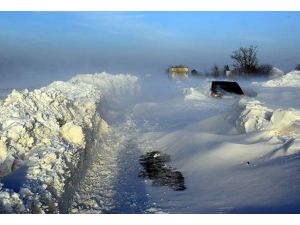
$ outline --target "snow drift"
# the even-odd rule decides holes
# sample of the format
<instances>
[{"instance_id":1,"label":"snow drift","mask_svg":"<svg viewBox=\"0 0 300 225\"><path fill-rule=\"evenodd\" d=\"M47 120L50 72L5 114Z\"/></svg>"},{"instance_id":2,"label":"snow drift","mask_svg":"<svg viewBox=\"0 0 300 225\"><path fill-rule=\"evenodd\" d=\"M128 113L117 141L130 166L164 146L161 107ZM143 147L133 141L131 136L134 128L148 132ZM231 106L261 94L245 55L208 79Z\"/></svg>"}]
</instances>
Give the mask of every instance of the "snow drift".
<instances>
[{"instance_id":1,"label":"snow drift","mask_svg":"<svg viewBox=\"0 0 300 225\"><path fill-rule=\"evenodd\" d=\"M8 97L0 102L0 178L0 212L11 212L18 213L22 212L39 213L55 213L64 211L69 205L65 188L71 183L74 187L80 178L80 174L84 168L85 161L97 139L98 132L108 132L108 125L99 112L100 104L105 97L113 100L120 99L133 95L138 91L137 77L126 75L113 75L105 73L90 75L79 75L67 82L58 81L40 89L32 91L25 90L21 91L14 90Z\"/></svg>"},{"instance_id":2,"label":"snow drift","mask_svg":"<svg viewBox=\"0 0 300 225\"><path fill-rule=\"evenodd\" d=\"M175 213L232 213L236 212L245 213L284 213L299 212L299 180L300 112L295 95L299 94L299 89L281 86L277 88L271 87L263 87L259 81L259 85L251 86L258 93L252 98L247 97L227 99L212 99L205 92L204 85L196 88L186 88L183 92L184 104L181 101L176 110L178 116L177 120L183 119L178 111L182 110L187 119L190 114L192 119L184 121L184 125L174 127L166 131L160 129L156 132L145 134L141 142L151 140L151 151L158 150L171 156L173 165L184 174L187 189L181 194L175 194L162 189L153 191L154 193L161 192L155 200L158 206L164 211ZM299 82L286 75L281 78L277 78L273 80L283 80L288 77L291 82ZM195 114L191 106L192 105L199 110ZM250 82L242 81L241 83L250 84Z\"/></svg>"},{"instance_id":3,"label":"snow drift","mask_svg":"<svg viewBox=\"0 0 300 225\"><path fill-rule=\"evenodd\" d=\"M283 108L271 109L265 106L259 101L245 98L237 102L233 107L227 118L228 120L235 121L235 125L238 130L243 133L264 131L265 134L271 137L275 136L280 137L286 136L287 137L300 138L299 132L300 128L300 112L298 109L290 108Z\"/></svg>"},{"instance_id":4,"label":"snow drift","mask_svg":"<svg viewBox=\"0 0 300 225\"><path fill-rule=\"evenodd\" d=\"M300 71L295 70L290 72L285 75L279 77L268 81L263 83L262 86L265 87L300 87Z\"/></svg>"},{"instance_id":5,"label":"snow drift","mask_svg":"<svg viewBox=\"0 0 300 225\"><path fill-rule=\"evenodd\" d=\"M233 105L232 110L229 114L227 118L227 119L232 121L235 122L236 128L241 132L248 132L257 131L265 129L265 128L270 120L272 113L271 109L269 109L262 104L262 103L257 100L253 100L245 98L238 101L238 102Z\"/></svg>"}]
</instances>

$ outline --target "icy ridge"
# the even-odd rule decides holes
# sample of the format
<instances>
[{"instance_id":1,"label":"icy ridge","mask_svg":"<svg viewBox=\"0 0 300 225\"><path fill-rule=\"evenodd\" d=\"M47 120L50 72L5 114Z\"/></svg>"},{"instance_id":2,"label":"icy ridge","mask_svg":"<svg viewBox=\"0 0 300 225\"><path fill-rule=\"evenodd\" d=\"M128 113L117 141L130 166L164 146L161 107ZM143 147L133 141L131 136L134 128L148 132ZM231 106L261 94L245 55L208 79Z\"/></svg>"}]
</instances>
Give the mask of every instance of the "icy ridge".
<instances>
[{"instance_id":1,"label":"icy ridge","mask_svg":"<svg viewBox=\"0 0 300 225\"><path fill-rule=\"evenodd\" d=\"M94 135L107 129L107 124L101 117L99 113L99 105L104 96L115 97L134 94L138 89L137 78L133 76L120 74L115 76L105 73L91 75L79 75L67 82L57 81L46 87L30 92L26 90L18 92L14 90L6 99L0 102L0 177L0 212L13 212L54 213L65 211L68 203L70 196L65 194L65 189L67 182L73 182L75 187L80 179L79 175L84 168L84 160L91 152L93 145ZM5 187L6 180L13 179L23 173L22 177L25 181L18 187ZM71 178L77 173L76 181Z\"/></svg>"}]
</instances>

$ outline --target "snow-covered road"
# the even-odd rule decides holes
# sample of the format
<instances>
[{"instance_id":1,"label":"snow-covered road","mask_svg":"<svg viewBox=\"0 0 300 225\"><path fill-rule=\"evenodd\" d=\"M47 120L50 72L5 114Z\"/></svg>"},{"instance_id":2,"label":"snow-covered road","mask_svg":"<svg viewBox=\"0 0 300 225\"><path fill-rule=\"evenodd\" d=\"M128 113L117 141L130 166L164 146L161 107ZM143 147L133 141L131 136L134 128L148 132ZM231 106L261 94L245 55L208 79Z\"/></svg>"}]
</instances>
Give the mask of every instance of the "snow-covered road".
<instances>
[{"instance_id":1,"label":"snow-covered road","mask_svg":"<svg viewBox=\"0 0 300 225\"><path fill-rule=\"evenodd\" d=\"M136 127L134 121L128 119L127 121L115 127L111 126L109 133L103 137L99 137L99 143L94 151L94 154L86 175L80 184L76 192L70 213L142 213L146 211L149 206L147 196L144 186L144 181L138 178L139 167L138 158L141 153L135 143L136 133Z\"/></svg>"}]
</instances>

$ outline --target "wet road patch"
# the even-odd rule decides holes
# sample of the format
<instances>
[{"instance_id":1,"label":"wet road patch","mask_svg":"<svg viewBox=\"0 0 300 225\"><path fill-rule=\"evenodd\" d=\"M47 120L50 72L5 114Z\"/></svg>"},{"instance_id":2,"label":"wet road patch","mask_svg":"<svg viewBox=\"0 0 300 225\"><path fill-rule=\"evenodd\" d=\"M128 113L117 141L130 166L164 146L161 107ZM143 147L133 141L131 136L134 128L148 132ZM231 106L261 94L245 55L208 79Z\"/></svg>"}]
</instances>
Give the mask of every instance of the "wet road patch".
<instances>
[{"instance_id":1,"label":"wet road patch","mask_svg":"<svg viewBox=\"0 0 300 225\"><path fill-rule=\"evenodd\" d=\"M171 160L170 156L166 154L164 154L158 151L153 151L145 154L140 157L140 163L143 167L143 170L139 172L139 177L146 178L152 180L152 184L155 185L164 186L168 186L174 190L177 191L182 191L186 189L185 185L184 184L184 178L181 172L172 167L167 165Z\"/></svg>"}]
</instances>

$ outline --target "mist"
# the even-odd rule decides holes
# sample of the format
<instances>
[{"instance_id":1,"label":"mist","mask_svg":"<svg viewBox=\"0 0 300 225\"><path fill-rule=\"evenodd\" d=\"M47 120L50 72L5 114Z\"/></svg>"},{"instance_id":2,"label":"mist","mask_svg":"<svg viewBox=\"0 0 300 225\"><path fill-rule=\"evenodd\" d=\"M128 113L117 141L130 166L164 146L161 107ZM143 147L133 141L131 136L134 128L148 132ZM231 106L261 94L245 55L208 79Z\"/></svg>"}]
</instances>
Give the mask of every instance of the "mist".
<instances>
[{"instance_id":1,"label":"mist","mask_svg":"<svg viewBox=\"0 0 300 225\"><path fill-rule=\"evenodd\" d=\"M150 74L157 76L164 76L167 68L172 65L183 64L202 72L210 71L211 67L216 64L221 68L226 64L230 65L234 62L230 58L231 52L241 46L257 45L259 50L258 55L259 63L269 63L287 72L293 69L298 62L300 56L299 41L299 32L294 30L298 23L300 14L296 12L285 13L281 12L274 13L269 12L125 12L7 12L1 12L0 17L0 24L1 28L0 37L0 88L33 88L43 86L55 80L67 80L77 74L103 72L116 73L127 73L139 76Z\"/></svg>"}]
</instances>

